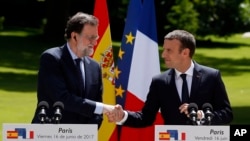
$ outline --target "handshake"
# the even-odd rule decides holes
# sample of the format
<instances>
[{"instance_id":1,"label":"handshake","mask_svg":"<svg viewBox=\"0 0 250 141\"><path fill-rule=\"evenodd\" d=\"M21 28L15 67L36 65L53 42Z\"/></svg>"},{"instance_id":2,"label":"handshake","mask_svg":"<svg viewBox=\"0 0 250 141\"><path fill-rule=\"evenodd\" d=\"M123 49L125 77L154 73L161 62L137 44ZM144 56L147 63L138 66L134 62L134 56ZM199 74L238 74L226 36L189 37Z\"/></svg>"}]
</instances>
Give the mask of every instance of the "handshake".
<instances>
[{"instance_id":1,"label":"handshake","mask_svg":"<svg viewBox=\"0 0 250 141\"><path fill-rule=\"evenodd\" d=\"M121 105L118 104L114 106L112 105L104 104L103 110L103 114L104 114L108 117L108 121L111 122L120 122L124 117L125 113Z\"/></svg>"}]
</instances>

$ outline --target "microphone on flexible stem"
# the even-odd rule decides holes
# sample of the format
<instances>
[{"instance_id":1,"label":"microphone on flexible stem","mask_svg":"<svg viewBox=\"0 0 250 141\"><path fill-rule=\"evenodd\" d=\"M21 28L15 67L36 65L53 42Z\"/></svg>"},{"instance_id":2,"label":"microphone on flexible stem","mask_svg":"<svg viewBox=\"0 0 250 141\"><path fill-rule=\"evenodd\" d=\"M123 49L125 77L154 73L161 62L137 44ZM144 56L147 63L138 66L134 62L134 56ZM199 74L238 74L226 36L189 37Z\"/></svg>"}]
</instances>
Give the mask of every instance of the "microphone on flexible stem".
<instances>
[{"instance_id":1,"label":"microphone on flexible stem","mask_svg":"<svg viewBox=\"0 0 250 141\"><path fill-rule=\"evenodd\" d=\"M209 103L204 103L202 107L202 109L205 115L205 119L206 119L208 125L212 124L211 123L211 121L214 116L213 112L212 114L213 109L212 105Z\"/></svg>"},{"instance_id":2,"label":"microphone on flexible stem","mask_svg":"<svg viewBox=\"0 0 250 141\"><path fill-rule=\"evenodd\" d=\"M55 102L53 106L54 110L54 115L53 119L56 124L58 124L60 121L62 117L62 113L61 112L64 108L64 104L62 102L58 101L56 102Z\"/></svg>"},{"instance_id":3,"label":"microphone on flexible stem","mask_svg":"<svg viewBox=\"0 0 250 141\"><path fill-rule=\"evenodd\" d=\"M190 120L191 120L193 125L197 125L197 113L198 107L196 103L190 103L188 106L188 111Z\"/></svg>"},{"instance_id":4,"label":"microphone on flexible stem","mask_svg":"<svg viewBox=\"0 0 250 141\"><path fill-rule=\"evenodd\" d=\"M45 123L47 119L46 112L47 109L49 109L49 105L46 101L42 101L40 102L39 102L38 106L37 106L39 110L38 117L40 121L40 123Z\"/></svg>"}]
</instances>

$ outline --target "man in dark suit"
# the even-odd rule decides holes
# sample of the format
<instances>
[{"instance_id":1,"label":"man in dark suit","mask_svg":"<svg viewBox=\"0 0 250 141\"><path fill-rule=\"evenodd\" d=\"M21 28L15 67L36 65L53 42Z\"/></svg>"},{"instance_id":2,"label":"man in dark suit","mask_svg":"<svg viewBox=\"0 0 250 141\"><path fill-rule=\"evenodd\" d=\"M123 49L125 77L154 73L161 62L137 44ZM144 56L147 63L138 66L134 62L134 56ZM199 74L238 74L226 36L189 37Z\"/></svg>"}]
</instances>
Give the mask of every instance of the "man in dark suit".
<instances>
[{"instance_id":1,"label":"man in dark suit","mask_svg":"<svg viewBox=\"0 0 250 141\"><path fill-rule=\"evenodd\" d=\"M63 103L62 117L59 123L78 124L98 124L99 128L103 119L103 113L109 111L114 107L102 103L102 98L103 88L101 68L99 64L88 56L92 55L94 46L97 44L98 34L98 19L94 16L79 12L71 17L67 23L65 31L65 36L67 43L62 46L51 48L43 52L40 59L40 66L38 74L38 82L37 99L38 103L42 101L46 101L50 107L47 111L47 117L52 118L54 114L53 104L59 101ZM37 106L32 123L39 123L41 122L38 115L40 110ZM79 59L79 64L75 61ZM50 123L54 121L46 121Z\"/></svg>"},{"instance_id":2,"label":"man in dark suit","mask_svg":"<svg viewBox=\"0 0 250 141\"><path fill-rule=\"evenodd\" d=\"M164 42L162 56L166 65L169 69L153 78L149 90L145 104L141 111L124 111L120 105L116 105L115 110L109 113L108 116L110 122L116 122L121 125L135 127L143 127L152 125L156 117L157 112L160 111L166 125L190 125L194 124L190 119L189 104L193 103L197 104L197 122L195 124L201 124L200 120L204 119L204 112L202 109L204 104L207 103L211 104L210 111L212 111L210 124L215 125L228 124L232 121L233 117L232 111L227 93L219 70L205 66L199 64L192 59L195 51L196 45L194 36L188 32L183 30L174 30L166 35L164 38ZM187 96L182 95L182 86L184 81L181 76L182 74L186 75L187 87Z\"/></svg>"}]
</instances>

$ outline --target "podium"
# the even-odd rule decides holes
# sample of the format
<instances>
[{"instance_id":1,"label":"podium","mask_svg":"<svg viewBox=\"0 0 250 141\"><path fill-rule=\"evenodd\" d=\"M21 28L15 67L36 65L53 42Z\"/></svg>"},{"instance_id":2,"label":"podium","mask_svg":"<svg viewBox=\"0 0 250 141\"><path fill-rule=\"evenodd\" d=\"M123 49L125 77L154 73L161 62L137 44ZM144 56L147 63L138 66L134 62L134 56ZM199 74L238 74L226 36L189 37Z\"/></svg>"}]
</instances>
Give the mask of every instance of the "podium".
<instances>
[{"instance_id":1,"label":"podium","mask_svg":"<svg viewBox=\"0 0 250 141\"><path fill-rule=\"evenodd\" d=\"M3 123L2 138L4 139L1 141L19 141L23 140L28 141L97 141L98 139L98 129L97 125L93 124L15 124Z\"/></svg>"},{"instance_id":2,"label":"podium","mask_svg":"<svg viewBox=\"0 0 250 141\"><path fill-rule=\"evenodd\" d=\"M201 141L230 141L230 126L207 126L201 125L203 126L182 125L155 125L155 141Z\"/></svg>"}]
</instances>

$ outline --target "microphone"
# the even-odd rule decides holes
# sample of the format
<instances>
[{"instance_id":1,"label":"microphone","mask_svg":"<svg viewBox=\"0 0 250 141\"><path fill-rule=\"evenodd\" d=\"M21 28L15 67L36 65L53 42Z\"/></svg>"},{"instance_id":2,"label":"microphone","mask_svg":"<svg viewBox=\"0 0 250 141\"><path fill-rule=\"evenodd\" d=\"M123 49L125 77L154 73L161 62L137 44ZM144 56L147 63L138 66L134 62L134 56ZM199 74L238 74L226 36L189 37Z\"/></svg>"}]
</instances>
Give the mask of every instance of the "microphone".
<instances>
[{"instance_id":1,"label":"microphone","mask_svg":"<svg viewBox=\"0 0 250 141\"><path fill-rule=\"evenodd\" d=\"M58 101L56 102L55 102L53 106L54 110L54 115L53 119L55 123L59 123L62 117L61 111L64 109L64 104L62 102Z\"/></svg>"},{"instance_id":2,"label":"microphone","mask_svg":"<svg viewBox=\"0 0 250 141\"><path fill-rule=\"evenodd\" d=\"M193 125L197 125L197 121L196 123L197 117L197 113L198 107L196 103L190 103L188 106L188 111L190 120L192 121Z\"/></svg>"},{"instance_id":3,"label":"microphone","mask_svg":"<svg viewBox=\"0 0 250 141\"><path fill-rule=\"evenodd\" d=\"M46 110L49 109L49 105L46 101L43 101L39 102L38 106L37 106L39 110L38 117L41 123L45 123L47 117L46 116Z\"/></svg>"},{"instance_id":4,"label":"microphone","mask_svg":"<svg viewBox=\"0 0 250 141\"><path fill-rule=\"evenodd\" d=\"M213 109L212 105L209 103L205 103L202 105L202 109L205 115L205 118L209 126L211 123L211 121L214 116L213 112L212 114Z\"/></svg>"}]
</instances>

